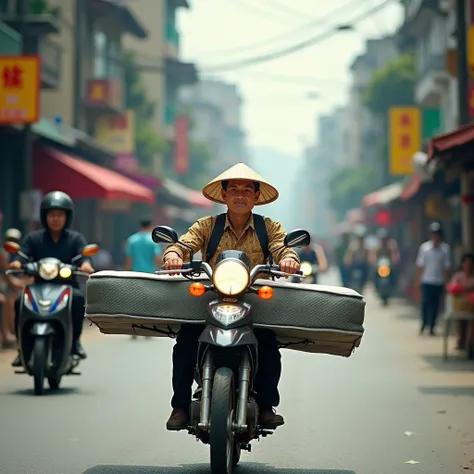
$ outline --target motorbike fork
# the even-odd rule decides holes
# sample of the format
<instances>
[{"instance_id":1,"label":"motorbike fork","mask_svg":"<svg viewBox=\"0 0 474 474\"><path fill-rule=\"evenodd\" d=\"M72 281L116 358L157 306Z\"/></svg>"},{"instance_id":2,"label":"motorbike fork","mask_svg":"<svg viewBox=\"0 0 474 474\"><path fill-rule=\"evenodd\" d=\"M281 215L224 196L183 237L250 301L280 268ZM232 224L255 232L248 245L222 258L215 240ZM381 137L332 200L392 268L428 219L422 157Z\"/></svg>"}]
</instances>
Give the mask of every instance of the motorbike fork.
<instances>
[{"instance_id":1,"label":"motorbike fork","mask_svg":"<svg viewBox=\"0 0 474 474\"><path fill-rule=\"evenodd\" d=\"M206 353L202 371L202 394L200 412L200 421L197 426L204 431L208 431L210 426L210 416L211 398L212 386L213 364L212 358L211 351L207 350Z\"/></svg>"},{"instance_id":2,"label":"motorbike fork","mask_svg":"<svg viewBox=\"0 0 474 474\"><path fill-rule=\"evenodd\" d=\"M244 351L242 362L239 368L239 381L238 379L239 394L237 404L236 422L233 428L240 432L244 432L248 429L247 422L247 406L251 372L251 366L248 352ZM200 421L198 424L199 430L208 431L210 427L210 414L213 372L214 366L211 352L207 351L203 365L202 376L202 392L200 412Z\"/></svg>"},{"instance_id":3,"label":"motorbike fork","mask_svg":"<svg viewBox=\"0 0 474 474\"><path fill-rule=\"evenodd\" d=\"M248 394L249 392L251 369L248 351L244 351L243 355L242 362L239 368L239 394L237 402L236 430L240 432L246 432L248 427L247 424Z\"/></svg>"}]
</instances>

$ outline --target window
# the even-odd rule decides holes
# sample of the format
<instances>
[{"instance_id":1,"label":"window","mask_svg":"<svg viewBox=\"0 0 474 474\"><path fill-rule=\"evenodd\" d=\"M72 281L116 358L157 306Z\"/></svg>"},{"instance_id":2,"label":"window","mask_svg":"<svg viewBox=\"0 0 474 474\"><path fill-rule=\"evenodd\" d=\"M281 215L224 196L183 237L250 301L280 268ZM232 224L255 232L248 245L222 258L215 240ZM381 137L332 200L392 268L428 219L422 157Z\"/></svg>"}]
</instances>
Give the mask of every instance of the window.
<instances>
[{"instance_id":1,"label":"window","mask_svg":"<svg viewBox=\"0 0 474 474\"><path fill-rule=\"evenodd\" d=\"M99 31L94 34L94 76L98 78L119 78L121 74L120 59L121 48L119 41L118 41L107 36L104 32Z\"/></svg>"},{"instance_id":2,"label":"window","mask_svg":"<svg viewBox=\"0 0 474 474\"><path fill-rule=\"evenodd\" d=\"M107 38L104 32L96 32L94 35L94 76L98 78L103 78L107 76Z\"/></svg>"}]
</instances>

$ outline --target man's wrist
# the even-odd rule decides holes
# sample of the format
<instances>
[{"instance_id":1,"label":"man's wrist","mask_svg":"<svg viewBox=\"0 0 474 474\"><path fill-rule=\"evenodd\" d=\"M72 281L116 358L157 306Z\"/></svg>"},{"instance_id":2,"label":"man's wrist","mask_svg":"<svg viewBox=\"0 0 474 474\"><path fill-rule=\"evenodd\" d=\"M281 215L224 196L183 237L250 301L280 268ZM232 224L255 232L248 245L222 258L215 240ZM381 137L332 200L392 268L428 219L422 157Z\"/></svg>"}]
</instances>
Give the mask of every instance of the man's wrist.
<instances>
[{"instance_id":1,"label":"man's wrist","mask_svg":"<svg viewBox=\"0 0 474 474\"><path fill-rule=\"evenodd\" d=\"M177 257L181 259L182 258L180 254L177 253L179 252L174 251L170 251L164 255L163 258L164 263L172 257Z\"/></svg>"}]
</instances>

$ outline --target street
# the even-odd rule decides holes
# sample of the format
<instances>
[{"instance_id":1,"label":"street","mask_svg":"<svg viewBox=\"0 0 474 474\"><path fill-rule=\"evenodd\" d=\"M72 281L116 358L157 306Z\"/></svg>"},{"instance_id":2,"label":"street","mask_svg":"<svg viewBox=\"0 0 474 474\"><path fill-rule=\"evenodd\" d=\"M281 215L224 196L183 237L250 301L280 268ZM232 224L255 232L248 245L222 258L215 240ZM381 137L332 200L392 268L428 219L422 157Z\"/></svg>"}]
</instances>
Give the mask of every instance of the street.
<instances>
[{"instance_id":1,"label":"street","mask_svg":"<svg viewBox=\"0 0 474 474\"><path fill-rule=\"evenodd\" d=\"M285 418L286 424L273 435L253 444L251 453L243 452L241 464L236 472L243 474L273 473L280 474L401 474L405 473L452 474L474 470L474 363L453 357L447 363L441 360L441 338L419 337L416 309L398 300L384 309L369 289L367 297L366 333L360 347L350 359L283 351L282 402L278 410ZM5 474L189 474L208 474L209 448L199 443L184 432L174 433L165 431L165 423L170 412L171 349L174 341L166 339L133 340L124 336L106 336L88 328L83 339L89 358L80 366L83 376L63 379L62 390L35 398L32 393L32 379L24 375L15 375L9 366L13 352L3 352L0 356L0 473Z\"/></svg>"}]
</instances>

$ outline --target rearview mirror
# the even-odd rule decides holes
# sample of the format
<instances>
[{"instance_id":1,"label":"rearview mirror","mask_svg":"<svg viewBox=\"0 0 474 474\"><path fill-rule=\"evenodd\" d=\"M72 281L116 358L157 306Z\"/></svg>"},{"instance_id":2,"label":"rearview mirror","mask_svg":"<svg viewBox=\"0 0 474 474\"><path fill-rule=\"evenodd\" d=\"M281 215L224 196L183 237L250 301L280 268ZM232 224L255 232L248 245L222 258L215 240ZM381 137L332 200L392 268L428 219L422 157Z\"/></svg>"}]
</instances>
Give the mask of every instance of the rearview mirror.
<instances>
[{"instance_id":1,"label":"rearview mirror","mask_svg":"<svg viewBox=\"0 0 474 474\"><path fill-rule=\"evenodd\" d=\"M12 254L13 255L18 253L20 249L20 245L17 243L9 241L6 241L3 245L4 250L10 254Z\"/></svg>"},{"instance_id":2,"label":"rearview mirror","mask_svg":"<svg viewBox=\"0 0 474 474\"><path fill-rule=\"evenodd\" d=\"M311 240L309 232L301 229L297 229L290 232L285 236L284 243L285 247L290 248L302 248L306 247L310 244Z\"/></svg>"},{"instance_id":3,"label":"rearview mirror","mask_svg":"<svg viewBox=\"0 0 474 474\"><path fill-rule=\"evenodd\" d=\"M98 244L90 244L83 248L82 255L84 257L91 257L95 255L99 252L99 248L100 248Z\"/></svg>"},{"instance_id":4,"label":"rearview mirror","mask_svg":"<svg viewBox=\"0 0 474 474\"><path fill-rule=\"evenodd\" d=\"M155 243L176 243L179 239L178 235L175 230L170 227L166 226L159 226L154 228L152 232L152 238Z\"/></svg>"}]
</instances>

